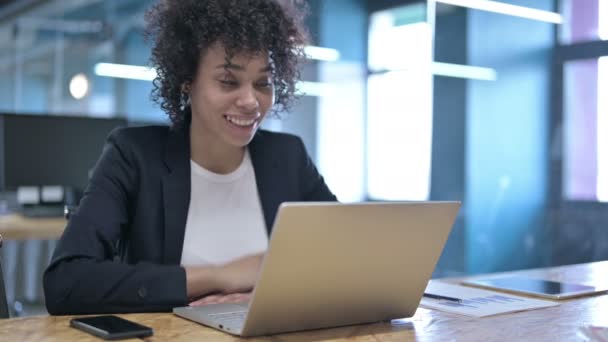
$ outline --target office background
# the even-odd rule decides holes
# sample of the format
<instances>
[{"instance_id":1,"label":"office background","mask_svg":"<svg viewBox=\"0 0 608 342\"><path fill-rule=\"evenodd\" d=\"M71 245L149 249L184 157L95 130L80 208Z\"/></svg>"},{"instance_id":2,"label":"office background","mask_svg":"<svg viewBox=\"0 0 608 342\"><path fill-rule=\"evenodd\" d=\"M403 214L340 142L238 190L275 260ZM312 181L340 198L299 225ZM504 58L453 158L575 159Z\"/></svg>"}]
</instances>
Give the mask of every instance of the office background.
<instances>
[{"instance_id":1,"label":"office background","mask_svg":"<svg viewBox=\"0 0 608 342\"><path fill-rule=\"evenodd\" d=\"M344 0L309 0L311 11L308 23L313 46L326 49L308 49L311 58L304 69L300 103L281 120L267 120L266 128L299 134L334 192L344 203L366 200L463 200L461 212L436 270L435 277L481 273L604 260L608 258L608 126L608 102L601 95L608 87L608 36L608 0L501 0L505 5L480 9L463 6L468 1ZM152 0L0 0L0 112L62 117L119 118L130 124L167 123L165 116L150 99L152 71L146 68L151 46L143 39L144 15ZM9 298L25 305L42 302L39 275L54 246L54 241L8 242L3 252ZM10 188L5 188L0 210L12 211ZM3 150L21 151L4 140ZM82 144L101 144L82 137Z\"/></svg>"}]
</instances>

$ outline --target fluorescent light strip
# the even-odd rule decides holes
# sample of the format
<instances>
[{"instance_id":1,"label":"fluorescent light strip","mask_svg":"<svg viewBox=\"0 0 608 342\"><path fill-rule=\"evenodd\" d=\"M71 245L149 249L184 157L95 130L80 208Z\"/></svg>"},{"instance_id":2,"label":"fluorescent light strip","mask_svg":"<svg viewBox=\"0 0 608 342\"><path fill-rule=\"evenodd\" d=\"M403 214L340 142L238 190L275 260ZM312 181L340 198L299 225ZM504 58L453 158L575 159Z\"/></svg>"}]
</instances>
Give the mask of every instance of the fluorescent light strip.
<instances>
[{"instance_id":1,"label":"fluorescent light strip","mask_svg":"<svg viewBox=\"0 0 608 342\"><path fill-rule=\"evenodd\" d=\"M99 63L94 66L94 73L99 76L137 80L151 81L156 77L156 73L155 69L142 66L108 63ZM296 86L298 93L307 96L326 96L332 94L335 90L334 86L326 83L316 82L300 81Z\"/></svg>"},{"instance_id":2,"label":"fluorescent light strip","mask_svg":"<svg viewBox=\"0 0 608 342\"><path fill-rule=\"evenodd\" d=\"M552 23L557 24L563 24L563 17L558 13L519 6L488 0L436 0L436 2L457 6L481 10L508 15Z\"/></svg>"},{"instance_id":3,"label":"fluorescent light strip","mask_svg":"<svg viewBox=\"0 0 608 342\"><path fill-rule=\"evenodd\" d=\"M155 69L143 66L130 65L109 63L99 63L94 66L94 73L99 76L138 80L151 81L157 76Z\"/></svg>"},{"instance_id":4,"label":"fluorescent light strip","mask_svg":"<svg viewBox=\"0 0 608 342\"><path fill-rule=\"evenodd\" d=\"M598 75L597 98L597 173L596 196L598 201L608 202L608 99L604 95L608 90L608 57L602 57L598 59Z\"/></svg>"},{"instance_id":5,"label":"fluorescent light strip","mask_svg":"<svg viewBox=\"0 0 608 342\"><path fill-rule=\"evenodd\" d=\"M323 61L334 62L340 59L340 53L338 50L334 49L315 46L304 46L304 50L309 59L313 59Z\"/></svg>"},{"instance_id":6,"label":"fluorescent light strip","mask_svg":"<svg viewBox=\"0 0 608 342\"><path fill-rule=\"evenodd\" d=\"M431 71L434 75L441 76L460 78L479 80L491 81L495 81L497 78L497 74L495 70L491 68L480 67L465 65L436 62L432 62Z\"/></svg>"},{"instance_id":7,"label":"fluorescent light strip","mask_svg":"<svg viewBox=\"0 0 608 342\"><path fill-rule=\"evenodd\" d=\"M141 66L121 64L111 63L97 63L94 68L94 73L99 76L139 80L150 81L156 77L156 71L152 68ZM313 46L306 46L304 49L308 58L324 61L337 61L340 57L340 52L334 49Z\"/></svg>"}]
</instances>

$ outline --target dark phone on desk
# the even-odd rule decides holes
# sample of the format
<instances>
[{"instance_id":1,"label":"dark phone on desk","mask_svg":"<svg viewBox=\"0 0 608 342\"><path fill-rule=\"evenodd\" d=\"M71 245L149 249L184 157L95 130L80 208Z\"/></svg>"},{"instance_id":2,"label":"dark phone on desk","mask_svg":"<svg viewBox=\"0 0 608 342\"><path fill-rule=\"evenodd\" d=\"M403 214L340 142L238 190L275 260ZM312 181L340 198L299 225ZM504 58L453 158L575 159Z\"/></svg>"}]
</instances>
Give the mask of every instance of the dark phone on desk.
<instances>
[{"instance_id":1,"label":"dark phone on desk","mask_svg":"<svg viewBox=\"0 0 608 342\"><path fill-rule=\"evenodd\" d=\"M70 326L84 331L107 340L114 340L137 337L145 337L153 335L153 329L149 327L115 316L109 315L104 316L84 317L72 319L70 322Z\"/></svg>"}]
</instances>

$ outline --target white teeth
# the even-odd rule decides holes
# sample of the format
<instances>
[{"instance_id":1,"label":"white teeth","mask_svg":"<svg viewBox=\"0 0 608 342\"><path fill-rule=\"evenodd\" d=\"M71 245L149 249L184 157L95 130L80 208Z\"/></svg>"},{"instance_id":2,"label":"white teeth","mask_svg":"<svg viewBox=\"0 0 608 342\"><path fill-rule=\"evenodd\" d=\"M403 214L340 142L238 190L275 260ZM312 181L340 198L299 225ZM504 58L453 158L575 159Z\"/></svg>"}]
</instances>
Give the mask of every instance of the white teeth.
<instances>
[{"instance_id":1,"label":"white teeth","mask_svg":"<svg viewBox=\"0 0 608 342\"><path fill-rule=\"evenodd\" d=\"M234 118L229 116L225 116L226 119L230 122L238 126L250 126L257 121L255 120L257 119L253 119L247 120Z\"/></svg>"}]
</instances>

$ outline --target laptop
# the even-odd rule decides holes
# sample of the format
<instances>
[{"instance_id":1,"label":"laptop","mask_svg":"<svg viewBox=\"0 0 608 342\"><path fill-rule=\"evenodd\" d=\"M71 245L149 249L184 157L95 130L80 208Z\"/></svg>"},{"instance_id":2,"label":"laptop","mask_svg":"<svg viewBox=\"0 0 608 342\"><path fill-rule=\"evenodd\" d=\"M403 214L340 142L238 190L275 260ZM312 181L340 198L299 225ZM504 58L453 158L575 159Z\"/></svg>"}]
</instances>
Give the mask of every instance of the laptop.
<instances>
[{"instance_id":1,"label":"laptop","mask_svg":"<svg viewBox=\"0 0 608 342\"><path fill-rule=\"evenodd\" d=\"M282 204L279 209L267 251L250 302L240 304L218 304L196 307L179 307L172 309L176 315L234 335L247 337L384 321L413 316L438 260L460 207L460 202L376 202L349 204L330 202L295 202Z\"/></svg>"}]
</instances>

